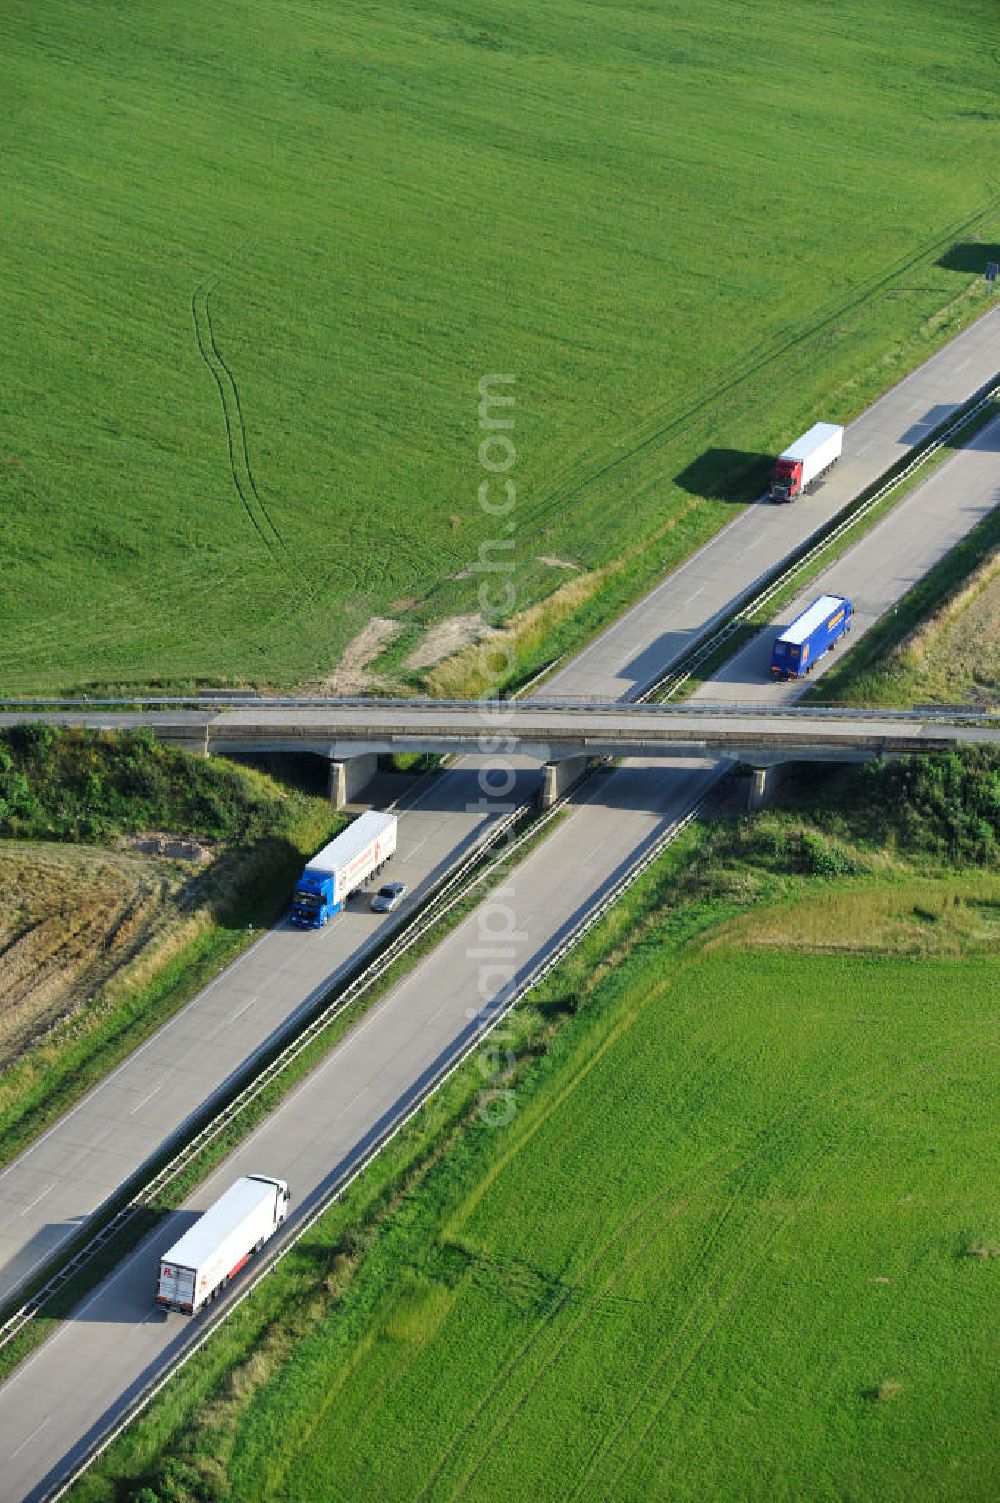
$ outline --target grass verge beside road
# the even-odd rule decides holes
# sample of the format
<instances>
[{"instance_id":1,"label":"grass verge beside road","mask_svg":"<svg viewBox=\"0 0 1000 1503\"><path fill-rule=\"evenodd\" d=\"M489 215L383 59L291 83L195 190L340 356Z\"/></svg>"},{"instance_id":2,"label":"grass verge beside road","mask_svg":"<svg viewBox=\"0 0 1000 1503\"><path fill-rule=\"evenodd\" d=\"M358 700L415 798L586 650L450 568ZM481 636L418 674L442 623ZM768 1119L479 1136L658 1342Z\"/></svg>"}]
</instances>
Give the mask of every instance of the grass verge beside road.
<instances>
[{"instance_id":1,"label":"grass verge beside road","mask_svg":"<svg viewBox=\"0 0 1000 1503\"><path fill-rule=\"evenodd\" d=\"M866 510L865 493L845 511L861 513L842 535L817 547L816 556L788 571L789 576L764 604L744 618L670 696L675 702L684 702L726 662L778 617L785 606L799 595L807 583L826 570L912 492L921 485L960 448L998 416L1000 403L992 401L980 412L967 419L941 448L929 455L916 472L894 484L880 480L871 490L874 495L888 483L888 492ZM988 560L996 529L992 518L987 518L886 618L890 625L898 620L903 631L911 630L927 609L938 610L951 581L962 580L970 568L975 575ZM826 702L826 686L835 679L834 671L824 675L823 686L814 685L807 696L815 702ZM871 660L855 646L850 663L866 663ZM883 651L883 637L877 636L876 661ZM872 633L866 633L863 643L883 630L881 622ZM887 704L891 701L875 698L867 702Z\"/></svg>"},{"instance_id":2,"label":"grass verge beside road","mask_svg":"<svg viewBox=\"0 0 1000 1503\"><path fill-rule=\"evenodd\" d=\"M677 1496L773 1496L779 1479L829 1478L828 1496L975 1497L995 1435L996 1247L1000 1246L986 1152L998 1124L993 996L1000 936L998 879L970 869L977 833L955 822L947 781L932 774L900 823L896 769L839 774L835 792L814 781L788 810L688 832L516 1014L515 1120L499 1131L476 1115L479 1071L463 1069L245 1304L76 1489L75 1498L99 1503L146 1485L149 1499L286 1498L505 1496L522 1489L655 1494L669 1484ZM958 758L971 791L996 789L997 766Z\"/></svg>"}]
</instances>

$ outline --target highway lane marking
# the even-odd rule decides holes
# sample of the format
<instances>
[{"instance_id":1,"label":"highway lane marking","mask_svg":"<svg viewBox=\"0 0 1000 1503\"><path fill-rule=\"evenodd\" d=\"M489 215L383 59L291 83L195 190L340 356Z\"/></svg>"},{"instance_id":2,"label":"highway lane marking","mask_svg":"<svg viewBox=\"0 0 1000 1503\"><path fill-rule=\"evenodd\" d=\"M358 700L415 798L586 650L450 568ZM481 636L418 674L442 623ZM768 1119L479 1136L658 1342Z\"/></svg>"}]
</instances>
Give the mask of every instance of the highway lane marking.
<instances>
[{"instance_id":1,"label":"highway lane marking","mask_svg":"<svg viewBox=\"0 0 1000 1503\"><path fill-rule=\"evenodd\" d=\"M162 1089L163 1083L162 1081L152 1089L136 1106L131 1109L129 1116L133 1115L137 1112L157 1094Z\"/></svg>"},{"instance_id":2,"label":"highway lane marking","mask_svg":"<svg viewBox=\"0 0 1000 1503\"><path fill-rule=\"evenodd\" d=\"M36 1438L49 1422L51 1416L47 1416L20 1444L15 1450L10 1453L9 1459L13 1460L34 1438Z\"/></svg>"},{"instance_id":3,"label":"highway lane marking","mask_svg":"<svg viewBox=\"0 0 1000 1503\"><path fill-rule=\"evenodd\" d=\"M258 996L254 995L241 1007L235 1012L230 1015L229 1021L234 1022L240 1017L252 1006L259 1000Z\"/></svg>"},{"instance_id":4,"label":"highway lane marking","mask_svg":"<svg viewBox=\"0 0 1000 1503\"><path fill-rule=\"evenodd\" d=\"M143 1044L99 1085L89 1093L0 1173L0 1183L48 1139L64 1129L66 1124L97 1099L115 1081L159 1041L182 1022L189 1009L184 1009ZM313 989L295 1011L307 1006L323 990L335 983L352 963L363 958L378 942L385 928L394 928L401 920L402 915L392 915L359 947L342 961ZM230 978L238 967L249 962L267 938L276 932L273 928L209 984L187 1007L193 1008L222 982ZM4 1288L3 1271L0 1267L0 1289L6 1294L18 1289L50 1255L50 1249L38 1256L9 1289ZM55 1185L49 1185L19 1216L27 1214ZM278 928L287 927L284 921Z\"/></svg>"},{"instance_id":5,"label":"highway lane marking","mask_svg":"<svg viewBox=\"0 0 1000 1503\"><path fill-rule=\"evenodd\" d=\"M52 1182L33 1200L27 1205L23 1209L18 1215L22 1217L35 1207L55 1186L55 1182Z\"/></svg>"}]
</instances>

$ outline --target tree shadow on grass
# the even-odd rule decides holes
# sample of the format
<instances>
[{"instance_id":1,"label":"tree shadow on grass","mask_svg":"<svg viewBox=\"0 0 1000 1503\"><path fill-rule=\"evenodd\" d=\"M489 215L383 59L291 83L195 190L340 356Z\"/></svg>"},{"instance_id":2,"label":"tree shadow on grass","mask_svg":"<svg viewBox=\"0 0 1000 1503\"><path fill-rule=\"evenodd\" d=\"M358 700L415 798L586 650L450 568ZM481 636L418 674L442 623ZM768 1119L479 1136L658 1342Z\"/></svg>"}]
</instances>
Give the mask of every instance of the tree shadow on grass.
<instances>
[{"instance_id":1,"label":"tree shadow on grass","mask_svg":"<svg viewBox=\"0 0 1000 1503\"><path fill-rule=\"evenodd\" d=\"M988 262L1000 262L1000 243L967 242L954 244L936 263L943 268L965 274L984 276Z\"/></svg>"}]
</instances>

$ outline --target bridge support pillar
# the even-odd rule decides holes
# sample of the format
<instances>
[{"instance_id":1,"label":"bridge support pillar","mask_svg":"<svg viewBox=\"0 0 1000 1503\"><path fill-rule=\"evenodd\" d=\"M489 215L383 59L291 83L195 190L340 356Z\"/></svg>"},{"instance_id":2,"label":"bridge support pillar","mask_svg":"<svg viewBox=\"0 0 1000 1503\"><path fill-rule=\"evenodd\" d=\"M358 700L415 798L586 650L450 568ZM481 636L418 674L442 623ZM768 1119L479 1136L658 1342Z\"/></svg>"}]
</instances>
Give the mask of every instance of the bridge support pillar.
<instances>
[{"instance_id":1,"label":"bridge support pillar","mask_svg":"<svg viewBox=\"0 0 1000 1503\"><path fill-rule=\"evenodd\" d=\"M588 761L587 754L571 755L546 763L542 770L542 780L538 801L540 809L548 809L574 785L586 772Z\"/></svg>"},{"instance_id":2,"label":"bridge support pillar","mask_svg":"<svg viewBox=\"0 0 1000 1503\"><path fill-rule=\"evenodd\" d=\"M783 764L772 764L751 767L751 777L748 795L748 812L755 812L765 807L774 797L783 775Z\"/></svg>"},{"instance_id":3,"label":"bridge support pillar","mask_svg":"<svg viewBox=\"0 0 1000 1503\"><path fill-rule=\"evenodd\" d=\"M342 808L354 800L360 792L376 775L378 759L376 753L365 753L347 758L330 761L329 784L329 795L331 804L336 808Z\"/></svg>"}]
</instances>

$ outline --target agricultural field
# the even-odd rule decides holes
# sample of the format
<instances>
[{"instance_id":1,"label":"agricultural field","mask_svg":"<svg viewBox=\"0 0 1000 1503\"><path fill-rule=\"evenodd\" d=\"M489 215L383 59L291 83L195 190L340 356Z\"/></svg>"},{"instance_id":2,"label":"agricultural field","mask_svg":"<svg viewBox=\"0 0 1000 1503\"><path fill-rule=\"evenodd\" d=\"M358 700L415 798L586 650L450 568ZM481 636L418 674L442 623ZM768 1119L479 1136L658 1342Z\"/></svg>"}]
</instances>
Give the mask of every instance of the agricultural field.
<instances>
[{"instance_id":1,"label":"agricultural field","mask_svg":"<svg viewBox=\"0 0 1000 1503\"><path fill-rule=\"evenodd\" d=\"M145 855L54 846L42 851L27 843L0 841L0 1072L11 1065L37 1039L84 1007L120 968L138 958L163 922L182 883L177 866Z\"/></svg>"},{"instance_id":2,"label":"agricultural field","mask_svg":"<svg viewBox=\"0 0 1000 1503\"><path fill-rule=\"evenodd\" d=\"M527 1005L537 1033L516 1070L516 1115L502 1130L471 1117L403 1186L381 1185L378 1214L359 1220L354 1190L288 1262L288 1318L282 1317L277 1275L256 1315L244 1307L207 1351L73 1492L84 1503L131 1495L152 1500L418 1498L986 1499L995 1492L1000 1384L996 1372L1000 1222L992 1169L1000 1106L996 1085L1000 896L996 761L977 755L844 775L832 791L814 779L781 810L696 832L683 861L672 855ZM217 1355L226 1346L244 1356L228 1372ZM964 812L990 806L993 813L977 824Z\"/></svg>"},{"instance_id":3,"label":"agricultural field","mask_svg":"<svg viewBox=\"0 0 1000 1503\"><path fill-rule=\"evenodd\" d=\"M352 670L411 685L477 630L477 547L496 527L478 506L478 380L490 371L515 374L515 609L565 588L547 633L563 624L563 646L600 623L755 494L766 456L819 412L841 421L982 308L981 267L1000 234L1000 206L991 182L1000 19L991 0L886 0L883 5L670 0L666 5L419 1L244 0L236 7L167 0L141 5L15 0L5 9L4 236L0 282L0 543L7 570L0 606L0 691L205 683L328 684L350 642Z\"/></svg>"}]
</instances>

